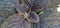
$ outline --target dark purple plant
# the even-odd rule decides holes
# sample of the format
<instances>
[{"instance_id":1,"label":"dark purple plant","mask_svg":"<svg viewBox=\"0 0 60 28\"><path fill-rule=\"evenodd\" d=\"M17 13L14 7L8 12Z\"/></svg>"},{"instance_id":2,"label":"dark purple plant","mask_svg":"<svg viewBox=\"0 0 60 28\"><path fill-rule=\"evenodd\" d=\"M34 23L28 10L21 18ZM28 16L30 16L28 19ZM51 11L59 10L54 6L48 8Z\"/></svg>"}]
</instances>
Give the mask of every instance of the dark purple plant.
<instances>
[{"instance_id":1,"label":"dark purple plant","mask_svg":"<svg viewBox=\"0 0 60 28\"><path fill-rule=\"evenodd\" d=\"M37 11L41 8L34 5L35 4L35 0L29 0L31 1L25 0L23 0L22 4L11 2L13 1L8 1L12 4L12 6L13 4L16 9L18 13L19 14L16 14L12 16L8 17L9 18L5 20L1 27L2 28L30 28L30 23L38 23L39 21L39 16L35 13L37 12L39 12Z\"/></svg>"},{"instance_id":2,"label":"dark purple plant","mask_svg":"<svg viewBox=\"0 0 60 28\"><path fill-rule=\"evenodd\" d=\"M24 16L29 22L39 22L39 16L35 13L37 12L33 11L32 6L33 5L35 0L31 0L31 2L30 3L28 2L30 1L26 0L27 1L27 4L24 3L26 3L24 0L23 0L22 4L11 2L13 1L9 1L14 5L16 6L14 6L19 14ZM28 3L31 4L29 6L27 5ZM31 3L32 1L32 5ZM37 10L37 9L36 8L36 10Z\"/></svg>"}]
</instances>

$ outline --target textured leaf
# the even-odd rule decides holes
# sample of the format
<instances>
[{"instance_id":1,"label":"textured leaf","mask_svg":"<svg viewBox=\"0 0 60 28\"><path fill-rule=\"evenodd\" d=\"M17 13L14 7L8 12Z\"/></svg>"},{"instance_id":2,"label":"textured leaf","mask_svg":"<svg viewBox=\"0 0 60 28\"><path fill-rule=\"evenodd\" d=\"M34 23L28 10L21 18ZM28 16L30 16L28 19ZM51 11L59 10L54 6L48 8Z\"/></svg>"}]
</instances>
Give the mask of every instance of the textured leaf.
<instances>
[{"instance_id":1,"label":"textured leaf","mask_svg":"<svg viewBox=\"0 0 60 28\"><path fill-rule=\"evenodd\" d=\"M11 15L16 13L16 10L12 7L14 6L10 4L12 3L8 2L8 0L0 0L0 27L1 25L4 21L5 19Z\"/></svg>"},{"instance_id":2,"label":"textured leaf","mask_svg":"<svg viewBox=\"0 0 60 28\"><path fill-rule=\"evenodd\" d=\"M24 4L22 4L16 3L11 0L9 1L13 6L14 4L14 6L19 14L22 13L20 14L25 14L23 13L27 12L28 8L28 6Z\"/></svg>"},{"instance_id":3,"label":"textured leaf","mask_svg":"<svg viewBox=\"0 0 60 28\"><path fill-rule=\"evenodd\" d=\"M37 7L44 7L48 4L48 0L36 0L35 5Z\"/></svg>"},{"instance_id":4,"label":"textured leaf","mask_svg":"<svg viewBox=\"0 0 60 28\"><path fill-rule=\"evenodd\" d=\"M28 21L24 20L22 24L22 27L25 28L30 28L30 23Z\"/></svg>"},{"instance_id":5,"label":"textured leaf","mask_svg":"<svg viewBox=\"0 0 60 28\"><path fill-rule=\"evenodd\" d=\"M49 8L46 9L42 11L44 11L44 14L39 14L40 18L42 18L42 19L47 17L52 14L53 14L53 11Z\"/></svg>"},{"instance_id":6,"label":"textured leaf","mask_svg":"<svg viewBox=\"0 0 60 28\"><path fill-rule=\"evenodd\" d=\"M16 12L16 10L12 7L0 7L0 26L2 24L5 19L11 15L15 14Z\"/></svg>"},{"instance_id":7,"label":"textured leaf","mask_svg":"<svg viewBox=\"0 0 60 28\"><path fill-rule=\"evenodd\" d=\"M15 7L18 12L18 13L22 13L22 14L26 13L28 9L27 6L23 5L25 4L19 4L21 5L16 5L16 7Z\"/></svg>"},{"instance_id":8,"label":"textured leaf","mask_svg":"<svg viewBox=\"0 0 60 28\"><path fill-rule=\"evenodd\" d=\"M16 10L12 7L1 7L0 10L0 17L5 17L5 18L11 15L16 13Z\"/></svg>"},{"instance_id":9,"label":"textured leaf","mask_svg":"<svg viewBox=\"0 0 60 28\"><path fill-rule=\"evenodd\" d=\"M34 8L36 9L32 8L31 10L35 12L38 12L42 10L41 8Z\"/></svg>"},{"instance_id":10,"label":"textured leaf","mask_svg":"<svg viewBox=\"0 0 60 28\"><path fill-rule=\"evenodd\" d=\"M48 2L48 0L35 0L34 6L32 7L32 11L38 12L43 9L40 8L43 8L47 6Z\"/></svg>"},{"instance_id":11,"label":"textured leaf","mask_svg":"<svg viewBox=\"0 0 60 28\"><path fill-rule=\"evenodd\" d=\"M22 28L22 26L21 25L24 19L23 16L18 15L20 14L15 14L15 15L8 17L8 20L7 18L1 26L1 28Z\"/></svg>"},{"instance_id":12,"label":"textured leaf","mask_svg":"<svg viewBox=\"0 0 60 28\"><path fill-rule=\"evenodd\" d=\"M50 0L44 0L40 3L40 7L46 7L49 1Z\"/></svg>"},{"instance_id":13,"label":"textured leaf","mask_svg":"<svg viewBox=\"0 0 60 28\"><path fill-rule=\"evenodd\" d=\"M33 5L35 0L23 0L24 3L30 7L28 8L32 8Z\"/></svg>"},{"instance_id":14,"label":"textured leaf","mask_svg":"<svg viewBox=\"0 0 60 28\"><path fill-rule=\"evenodd\" d=\"M29 22L34 22L35 23L39 22L39 17L36 13L32 11L29 16L28 19Z\"/></svg>"}]
</instances>

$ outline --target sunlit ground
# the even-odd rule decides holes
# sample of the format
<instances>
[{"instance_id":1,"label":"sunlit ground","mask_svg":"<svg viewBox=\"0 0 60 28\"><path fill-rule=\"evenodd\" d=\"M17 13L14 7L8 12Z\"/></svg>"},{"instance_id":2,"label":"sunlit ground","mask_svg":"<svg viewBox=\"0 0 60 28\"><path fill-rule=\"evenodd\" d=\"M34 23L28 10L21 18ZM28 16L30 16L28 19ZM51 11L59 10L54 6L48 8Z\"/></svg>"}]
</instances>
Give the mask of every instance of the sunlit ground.
<instances>
[{"instance_id":1,"label":"sunlit ground","mask_svg":"<svg viewBox=\"0 0 60 28\"><path fill-rule=\"evenodd\" d=\"M58 8L57 7L57 12L60 12L60 4Z\"/></svg>"}]
</instances>

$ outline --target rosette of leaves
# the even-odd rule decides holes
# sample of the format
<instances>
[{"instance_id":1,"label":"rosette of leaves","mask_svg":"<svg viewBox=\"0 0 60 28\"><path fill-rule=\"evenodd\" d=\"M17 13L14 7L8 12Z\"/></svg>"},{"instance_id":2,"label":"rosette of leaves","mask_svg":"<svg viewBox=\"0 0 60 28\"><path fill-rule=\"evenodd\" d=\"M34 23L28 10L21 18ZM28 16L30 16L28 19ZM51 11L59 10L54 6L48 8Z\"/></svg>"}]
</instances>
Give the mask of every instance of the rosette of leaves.
<instances>
[{"instance_id":1,"label":"rosette of leaves","mask_svg":"<svg viewBox=\"0 0 60 28\"><path fill-rule=\"evenodd\" d=\"M30 28L30 23L38 23L39 21L39 16L35 13L38 11L35 11L31 8L29 8L31 7L25 4L24 3L20 4L13 2L9 1L14 5L16 5L13 7L15 7L18 13L7 18L1 26L1 28ZM28 3L30 4L29 1ZM37 7L37 9L38 9L38 8Z\"/></svg>"},{"instance_id":2,"label":"rosette of leaves","mask_svg":"<svg viewBox=\"0 0 60 28\"><path fill-rule=\"evenodd\" d=\"M33 22L36 23L39 22L39 16L36 14L36 12L39 12L41 10L41 8L45 7L48 1L47 0L41 0L41 1L38 0L30 0L29 2L28 0L23 0L23 2L22 2L23 4L17 4L18 3L12 2L10 1L11 4L14 5L15 8L15 7L18 13L18 14L15 14L15 15L8 17L1 26L1 28L30 28L30 24L31 22L33 23ZM37 1L39 1L38 3ZM45 5L43 6L43 5ZM42 2L41 1L42 1ZM40 2L41 2L41 3ZM5 23L6 22L6 23Z\"/></svg>"},{"instance_id":3,"label":"rosette of leaves","mask_svg":"<svg viewBox=\"0 0 60 28\"><path fill-rule=\"evenodd\" d=\"M33 6L31 6L31 9L30 6L28 6L30 4L28 0L25 1L25 0L22 0L22 4L14 3L14 2L10 1L13 5L16 5L14 6L19 14L22 15L27 18L27 17L30 18L30 19L27 19L29 21L30 20L31 22L38 22L39 21L39 16L37 15L36 12L39 11L37 9L40 9L38 7L36 7L37 8L36 10L38 11L33 10ZM35 4L34 2L35 2L36 0L30 0L32 3L31 5L34 5ZM36 16L36 20L35 21L32 21L32 18L34 20L35 16ZM26 2L27 1L27 3ZM31 17L31 16L33 16ZM28 4L29 3L29 4ZM31 19L31 20L30 20Z\"/></svg>"}]
</instances>

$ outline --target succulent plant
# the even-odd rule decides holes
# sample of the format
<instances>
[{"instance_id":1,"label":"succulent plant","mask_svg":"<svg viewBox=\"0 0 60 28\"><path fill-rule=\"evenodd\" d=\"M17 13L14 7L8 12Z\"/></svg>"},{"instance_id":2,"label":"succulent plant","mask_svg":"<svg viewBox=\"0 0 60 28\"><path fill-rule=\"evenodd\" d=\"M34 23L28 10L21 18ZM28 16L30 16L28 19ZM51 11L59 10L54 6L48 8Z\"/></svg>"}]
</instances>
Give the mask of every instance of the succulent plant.
<instances>
[{"instance_id":1,"label":"succulent plant","mask_svg":"<svg viewBox=\"0 0 60 28\"><path fill-rule=\"evenodd\" d=\"M48 4L48 0L22 0L22 3L20 4L18 2L16 3L16 1L13 0L8 0L9 3L10 3L10 7L15 7L15 8L17 10L18 13L13 15L9 17L3 22L3 24L1 25L1 28L30 28L30 26L31 24L30 23L38 23L39 22L39 16L37 15L37 12L40 12L41 10L46 9L45 7L46 7L47 4ZM50 12L50 10L47 11L45 11L48 16L50 13L49 12ZM42 15L43 18L44 14ZM44 8L42 9L42 8ZM7 1L7 0L6 0ZM49 11L49 12L48 12ZM42 12L43 13L43 12ZM40 14L40 13L39 13ZM40 15L41 16L41 15Z\"/></svg>"},{"instance_id":2,"label":"succulent plant","mask_svg":"<svg viewBox=\"0 0 60 28\"><path fill-rule=\"evenodd\" d=\"M10 4L13 4L16 9L18 13L7 18L1 26L1 28L26 28L30 28L30 23L38 23L39 21L39 17L36 13L35 10L34 12L32 8L29 8L31 7L25 4L24 3L20 4L13 2L9 1L12 3ZM29 4L30 4L30 3L29 2ZM27 27L27 26L28 26L29 27Z\"/></svg>"},{"instance_id":3,"label":"succulent plant","mask_svg":"<svg viewBox=\"0 0 60 28\"><path fill-rule=\"evenodd\" d=\"M39 16L34 12L36 11L31 11L34 9L28 8L30 7L25 4L24 3L20 4L12 2L12 4L16 5L14 6L19 14L24 16L29 22L38 22L39 20ZM35 18L36 18L36 19L35 20Z\"/></svg>"}]
</instances>

